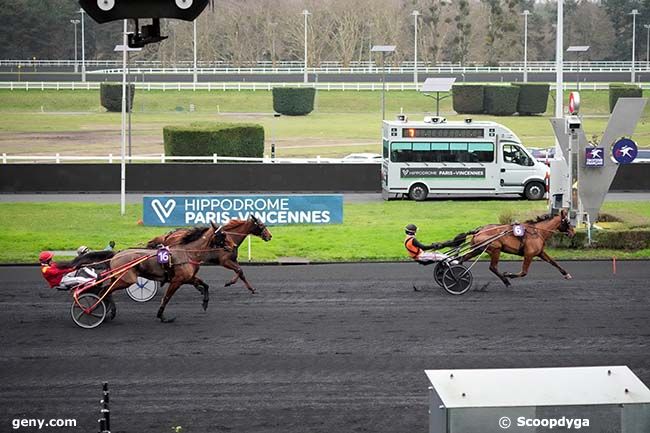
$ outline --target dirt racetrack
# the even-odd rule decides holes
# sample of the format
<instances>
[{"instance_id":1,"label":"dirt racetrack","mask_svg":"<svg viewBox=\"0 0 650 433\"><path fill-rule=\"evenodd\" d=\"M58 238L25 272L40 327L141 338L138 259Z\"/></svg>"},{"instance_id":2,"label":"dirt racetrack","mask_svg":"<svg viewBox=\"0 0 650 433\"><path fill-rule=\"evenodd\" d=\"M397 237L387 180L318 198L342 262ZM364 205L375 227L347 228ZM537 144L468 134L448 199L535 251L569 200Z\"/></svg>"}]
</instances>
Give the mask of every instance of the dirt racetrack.
<instances>
[{"instance_id":1,"label":"dirt racetrack","mask_svg":"<svg viewBox=\"0 0 650 433\"><path fill-rule=\"evenodd\" d=\"M251 296L243 286L221 287L232 274L220 268L203 268L200 273L211 286L211 301L207 312L202 312L200 296L191 286L180 290L166 311L179 317L174 324L162 324L154 319L161 294L147 304L138 304L119 293L117 318L93 330L78 329L69 317L70 296L44 287L37 267L0 267L0 431L11 431L12 418L77 418L77 428L40 430L44 432L96 432L102 380L110 381L113 432L171 432L173 426L182 426L182 432L427 432L427 381L423 370L438 368L480 368L602 365L628 365L646 384L650 384L650 262L619 262L616 276L608 262L564 262L575 279L567 282L550 265L534 262L529 276L506 288L487 272L487 263L479 263L474 271L475 287L491 280L487 292L472 291L461 297L448 296L429 279L432 270L412 263L245 267L247 274L260 293ZM514 271L520 263L503 263L502 269Z\"/></svg>"}]
</instances>

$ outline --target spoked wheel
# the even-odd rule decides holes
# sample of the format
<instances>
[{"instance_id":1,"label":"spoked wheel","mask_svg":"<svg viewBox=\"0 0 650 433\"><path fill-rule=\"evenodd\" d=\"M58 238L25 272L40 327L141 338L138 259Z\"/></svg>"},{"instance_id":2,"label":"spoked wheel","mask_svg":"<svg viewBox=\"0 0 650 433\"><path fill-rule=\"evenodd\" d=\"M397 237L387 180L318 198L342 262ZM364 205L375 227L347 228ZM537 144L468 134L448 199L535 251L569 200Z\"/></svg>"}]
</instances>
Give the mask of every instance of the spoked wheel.
<instances>
[{"instance_id":1,"label":"spoked wheel","mask_svg":"<svg viewBox=\"0 0 650 433\"><path fill-rule=\"evenodd\" d=\"M137 282L127 288L126 291L129 297L133 300L137 302L146 302L152 299L156 295L158 288L158 282L140 277L138 277Z\"/></svg>"},{"instance_id":2,"label":"spoked wheel","mask_svg":"<svg viewBox=\"0 0 650 433\"><path fill-rule=\"evenodd\" d=\"M100 325L104 320L106 316L106 307L104 303L96 294L90 293L83 293L78 298L78 302L73 302L71 308L71 315L74 322L80 327L88 329L94 328Z\"/></svg>"},{"instance_id":3,"label":"spoked wheel","mask_svg":"<svg viewBox=\"0 0 650 433\"><path fill-rule=\"evenodd\" d=\"M434 279L435 281L439 286L444 288L443 283L443 278L444 272L450 267L447 263L443 261L440 261L435 265L433 275L434 273Z\"/></svg>"},{"instance_id":4,"label":"spoked wheel","mask_svg":"<svg viewBox=\"0 0 650 433\"><path fill-rule=\"evenodd\" d=\"M461 295L467 292L471 288L473 281L473 277L470 270L461 265L452 265L445 270L442 279L442 286L447 292L453 295Z\"/></svg>"}]
</instances>

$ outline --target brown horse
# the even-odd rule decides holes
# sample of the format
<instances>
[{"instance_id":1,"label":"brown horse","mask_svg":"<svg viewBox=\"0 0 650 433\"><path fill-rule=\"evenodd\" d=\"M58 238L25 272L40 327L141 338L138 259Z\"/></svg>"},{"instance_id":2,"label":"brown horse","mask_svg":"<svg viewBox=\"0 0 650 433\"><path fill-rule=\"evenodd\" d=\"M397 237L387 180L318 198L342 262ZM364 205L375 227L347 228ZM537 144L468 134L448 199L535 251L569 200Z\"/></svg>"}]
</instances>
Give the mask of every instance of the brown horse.
<instances>
[{"instance_id":1,"label":"brown horse","mask_svg":"<svg viewBox=\"0 0 650 433\"><path fill-rule=\"evenodd\" d=\"M175 292L181 285L189 283L195 285L203 294L203 310L207 309L209 298L207 285L196 277L200 264L211 257L217 249L222 248L225 236L217 225L213 225L201 231L189 231L179 242L177 246L169 248L171 259L169 264L165 265L158 262L157 251L150 249L129 249L116 253L110 261L110 267L115 274L105 296L109 296L112 292L128 287L136 282L138 276L157 281L162 284L169 283L162 300L157 316L162 322L172 322L174 318L165 318L164 309Z\"/></svg>"},{"instance_id":2,"label":"brown horse","mask_svg":"<svg viewBox=\"0 0 650 433\"><path fill-rule=\"evenodd\" d=\"M525 230L523 237L514 236L511 225L503 225L491 224L476 229L471 241L471 247L477 247L462 257L461 262L471 259L486 251L490 256L491 260L489 269L507 286L511 285L508 279L525 277L533 258L537 256L558 269L565 279L572 279L571 275L544 251L545 242L556 232L562 232L572 238L575 234L569 219L568 214L564 209L559 214L554 216L550 214L538 217L534 220L529 220L522 224ZM516 274L508 273L500 273L497 266L501 252L517 255L524 257L521 272Z\"/></svg>"},{"instance_id":3,"label":"brown horse","mask_svg":"<svg viewBox=\"0 0 650 433\"><path fill-rule=\"evenodd\" d=\"M215 248L204 261L210 263L222 266L235 272L235 276L224 285L227 287L237 282L240 278L249 290L255 294L255 290L247 280L241 267L237 261L238 248L249 234L259 237L266 242L271 240L272 236L266 225L255 216L251 214L247 220L231 219L229 222L222 226L221 230L226 236L225 244L224 248ZM189 232L193 230L208 230L206 229L185 229L181 228L150 240L147 244L147 248L154 248L160 245L171 246L175 246ZM197 278L199 285L208 286L203 282Z\"/></svg>"}]
</instances>

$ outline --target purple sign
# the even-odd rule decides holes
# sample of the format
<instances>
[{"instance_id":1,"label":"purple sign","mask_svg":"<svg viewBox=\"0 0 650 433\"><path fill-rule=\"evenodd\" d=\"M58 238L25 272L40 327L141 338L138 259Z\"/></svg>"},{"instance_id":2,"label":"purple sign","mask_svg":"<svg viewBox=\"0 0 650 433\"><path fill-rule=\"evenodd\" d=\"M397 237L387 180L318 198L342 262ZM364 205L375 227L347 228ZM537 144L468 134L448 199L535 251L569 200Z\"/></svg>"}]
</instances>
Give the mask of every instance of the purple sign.
<instances>
[{"instance_id":1,"label":"purple sign","mask_svg":"<svg viewBox=\"0 0 650 433\"><path fill-rule=\"evenodd\" d=\"M585 160L585 164L587 167L591 167L604 166L604 148L600 147L592 147L586 149Z\"/></svg>"},{"instance_id":2,"label":"purple sign","mask_svg":"<svg viewBox=\"0 0 650 433\"><path fill-rule=\"evenodd\" d=\"M166 265L170 263L170 254L171 256L169 249L165 247L161 248L157 251L157 259L158 263L162 265Z\"/></svg>"}]
</instances>

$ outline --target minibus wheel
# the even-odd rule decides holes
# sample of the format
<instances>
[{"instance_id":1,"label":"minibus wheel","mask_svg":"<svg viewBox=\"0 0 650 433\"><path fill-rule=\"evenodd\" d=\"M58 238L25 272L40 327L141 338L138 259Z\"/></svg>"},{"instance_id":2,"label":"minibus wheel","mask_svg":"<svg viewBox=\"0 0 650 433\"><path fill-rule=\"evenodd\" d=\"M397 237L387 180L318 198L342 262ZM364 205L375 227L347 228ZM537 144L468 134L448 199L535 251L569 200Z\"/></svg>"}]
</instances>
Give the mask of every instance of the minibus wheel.
<instances>
[{"instance_id":1,"label":"minibus wheel","mask_svg":"<svg viewBox=\"0 0 650 433\"><path fill-rule=\"evenodd\" d=\"M417 201L425 201L428 195L428 189L424 184L418 183L412 186L409 191L409 195L410 199Z\"/></svg>"},{"instance_id":2,"label":"minibus wheel","mask_svg":"<svg viewBox=\"0 0 650 433\"><path fill-rule=\"evenodd\" d=\"M540 200L544 197L545 191L545 185L540 182L529 182L525 187L524 192L524 196L529 200Z\"/></svg>"}]
</instances>

